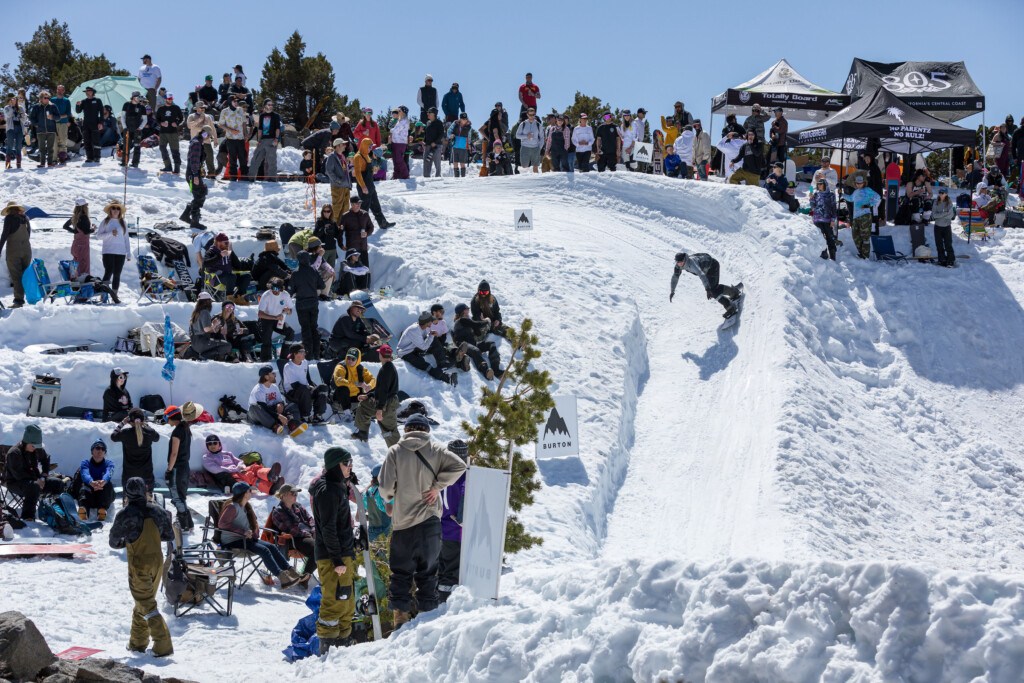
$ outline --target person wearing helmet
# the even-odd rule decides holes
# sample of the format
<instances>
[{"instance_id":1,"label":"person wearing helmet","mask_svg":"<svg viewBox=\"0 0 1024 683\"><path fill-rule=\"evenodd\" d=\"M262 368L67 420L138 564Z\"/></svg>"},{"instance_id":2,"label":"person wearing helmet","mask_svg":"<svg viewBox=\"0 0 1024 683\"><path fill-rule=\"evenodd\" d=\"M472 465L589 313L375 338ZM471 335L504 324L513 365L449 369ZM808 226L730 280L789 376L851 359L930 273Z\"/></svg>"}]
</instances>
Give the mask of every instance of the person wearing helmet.
<instances>
[{"instance_id":1,"label":"person wearing helmet","mask_svg":"<svg viewBox=\"0 0 1024 683\"><path fill-rule=\"evenodd\" d=\"M441 164L444 154L446 140L444 126L438 118L438 111L436 107L431 107L426 110L426 125L424 133L423 171L424 177L431 178L431 169L434 168L434 176L441 177Z\"/></svg>"},{"instance_id":2,"label":"person wearing helmet","mask_svg":"<svg viewBox=\"0 0 1024 683\"><path fill-rule=\"evenodd\" d=\"M705 253L688 254L684 252L680 252L675 255L675 264L673 273L669 301L673 300L677 284L681 273L685 271L697 276L703 284L708 299L714 298L726 309L723 317L730 318L737 314L736 302L741 295L742 282L736 286L723 285L719 283L720 265L716 259Z\"/></svg>"}]
</instances>

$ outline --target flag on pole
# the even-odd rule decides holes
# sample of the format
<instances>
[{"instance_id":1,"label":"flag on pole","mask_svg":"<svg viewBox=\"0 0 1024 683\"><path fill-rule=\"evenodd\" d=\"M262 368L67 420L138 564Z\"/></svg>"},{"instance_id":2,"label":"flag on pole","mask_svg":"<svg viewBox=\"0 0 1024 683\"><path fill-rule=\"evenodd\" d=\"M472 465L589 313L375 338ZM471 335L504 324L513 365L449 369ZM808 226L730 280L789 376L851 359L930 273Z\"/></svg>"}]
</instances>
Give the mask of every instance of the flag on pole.
<instances>
[{"instance_id":1,"label":"flag on pole","mask_svg":"<svg viewBox=\"0 0 1024 683\"><path fill-rule=\"evenodd\" d=\"M164 332L164 343L165 363L162 369L161 374L164 379L169 382L173 382L175 374L174 353L175 350L174 343L173 331L169 315L165 315Z\"/></svg>"}]
</instances>

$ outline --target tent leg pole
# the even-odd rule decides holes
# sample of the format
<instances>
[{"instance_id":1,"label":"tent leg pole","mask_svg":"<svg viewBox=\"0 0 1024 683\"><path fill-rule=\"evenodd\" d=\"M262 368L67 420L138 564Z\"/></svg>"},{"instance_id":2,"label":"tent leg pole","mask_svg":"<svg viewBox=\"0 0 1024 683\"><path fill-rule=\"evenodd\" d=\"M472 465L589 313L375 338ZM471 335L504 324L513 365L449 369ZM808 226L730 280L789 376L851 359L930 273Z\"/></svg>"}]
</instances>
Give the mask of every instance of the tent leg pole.
<instances>
[{"instance_id":1,"label":"tent leg pole","mask_svg":"<svg viewBox=\"0 0 1024 683\"><path fill-rule=\"evenodd\" d=\"M985 119L985 114L983 111L983 134L981 156L980 160L983 166L987 166L987 127Z\"/></svg>"}]
</instances>

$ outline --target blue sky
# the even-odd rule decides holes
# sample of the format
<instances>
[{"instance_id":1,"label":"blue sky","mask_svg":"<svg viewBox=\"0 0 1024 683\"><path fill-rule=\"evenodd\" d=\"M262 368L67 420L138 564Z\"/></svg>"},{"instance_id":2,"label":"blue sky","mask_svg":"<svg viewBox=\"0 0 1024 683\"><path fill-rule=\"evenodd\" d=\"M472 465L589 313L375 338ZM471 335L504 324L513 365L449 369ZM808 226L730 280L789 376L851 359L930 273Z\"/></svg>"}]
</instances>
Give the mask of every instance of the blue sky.
<instances>
[{"instance_id":1,"label":"blue sky","mask_svg":"<svg viewBox=\"0 0 1024 683\"><path fill-rule=\"evenodd\" d=\"M645 107L653 115L671 112L672 102L681 98L693 114L707 121L711 96L747 80L783 57L813 83L840 90L854 56L875 61L963 60L987 99L987 123L1024 115L1024 96L1020 95L1021 27L1024 23L1024 3L1020 0L933 0L917 3L869 0L839 3L730 0L723 2L664 1L575 4L518 0L508 3L428 3L397 0L386 3L334 3L306 0L292 12L288 3L198 4L186 12L148 3L126 12L88 3L59 0L19 5L19 12L6 12L0 62L18 62L14 41L27 40L38 25L55 17L68 23L77 48L90 53L103 52L120 66L136 71L142 54L149 51L164 71L164 82L180 99L210 72L217 80L237 62L256 83L267 55L297 28L307 42L307 53L323 52L334 64L338 90L377 110L403 103L414 109L416 91L429 71L442 93L458 80L472 120L481 122L497 99L512 107L525 71L532 71L542 91L541 109L567 106L577 89L623 108ZM146 6L154 9L143 25L126 29L120 17L142 18Z\"/></svg>"}]
</instances>

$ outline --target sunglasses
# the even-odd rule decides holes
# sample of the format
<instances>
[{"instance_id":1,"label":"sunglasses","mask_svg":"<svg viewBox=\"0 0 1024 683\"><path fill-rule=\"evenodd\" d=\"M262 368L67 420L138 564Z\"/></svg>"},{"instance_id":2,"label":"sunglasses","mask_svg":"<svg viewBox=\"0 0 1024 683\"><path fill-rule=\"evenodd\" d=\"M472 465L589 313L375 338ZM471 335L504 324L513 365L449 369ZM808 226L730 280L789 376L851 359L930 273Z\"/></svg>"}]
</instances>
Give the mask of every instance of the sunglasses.
<instances>
[{"instance_id":1,"label":"sunglasses","mask_svg":"<svg viewBox=\"0 0 1024 683\"><path fill-rule=\"evenodd\" d=\"M490 290L480 290L478 293L479 295L484 296L488 296L490 292L488 291Z\"/></svg>"}]
</instances>

